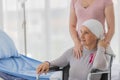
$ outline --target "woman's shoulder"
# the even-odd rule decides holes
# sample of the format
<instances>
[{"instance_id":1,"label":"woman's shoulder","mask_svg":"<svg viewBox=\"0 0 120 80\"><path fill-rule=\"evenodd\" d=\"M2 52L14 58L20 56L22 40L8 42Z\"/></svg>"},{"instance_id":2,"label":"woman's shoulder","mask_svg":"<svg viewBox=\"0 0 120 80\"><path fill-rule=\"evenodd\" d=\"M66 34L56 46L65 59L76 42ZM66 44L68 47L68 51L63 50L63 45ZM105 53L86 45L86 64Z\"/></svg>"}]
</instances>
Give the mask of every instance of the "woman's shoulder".
<instances>
[{"instance_id":1,"label":"woman's shoulder","mask_svg":"<svg viewBox=\"0 0 120 80\"><path fill-rule=\"evenodd\" d=\"M68 56L72 56L73 52L73 47L68 49L63 53Z\"/></svg>"}]
</instances>

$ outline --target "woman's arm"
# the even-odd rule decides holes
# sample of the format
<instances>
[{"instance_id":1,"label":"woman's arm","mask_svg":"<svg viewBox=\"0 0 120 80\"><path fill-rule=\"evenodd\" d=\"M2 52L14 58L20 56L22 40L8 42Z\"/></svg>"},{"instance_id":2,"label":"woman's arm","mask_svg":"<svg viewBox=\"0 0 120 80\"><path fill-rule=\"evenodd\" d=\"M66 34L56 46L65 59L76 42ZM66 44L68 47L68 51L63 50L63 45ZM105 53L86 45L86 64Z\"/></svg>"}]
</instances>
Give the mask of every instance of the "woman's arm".
<instances>
[{"instance_id":1,"label":"woman's arm","mask_svg":"<svg viewBox=\"0 0 120 80\"><path fill-rule=\"evenodd\" d=\"M77 20L74 8L71 6L73 6L71 2L70 13L69 28L70 32L72 38L74 42L74 43L79 42L78 35L76 30L76 26Z\"/></svg>"},{"instance_id":2,"label":"woman's arm","mask_svg":"<svg viewBox=\"0 0 120 80\"><path fill-rule=\"evenodd\" d=\"M71 1L70 14L69 27L69 29L72 39L74 43L74 53L75 57L79 58L81 55L81 45L80 40L78 36L78 32L76 30L77 18L75 12L74 5L73 5L76 1L77 0L73 0ZM73 3L73 1L74 1L74 2Z\"/></svg>"},{"instance_id":3,"label":"woman's arm","mask_svg":"<svg viewBox=\"0 0 120 80\"><path fill-rule=\"evenodd\" d=\"M63 67L69 64L70 59L73 54L73 48L71 48L69 49L63 53L63 55L56 59L52 61L50 61L50 66L54 66Z\"/></svg>"},{"instance_id":4,"label":"woman's arm","mask_svg":"<svg viewBox=\"0 0 120 80\"><path fill-rule=\"evenodd\" d=\"M101 40L98 42L98 46L96 54L94 60L93 64L93 68L96 69L105 70L107 67L107 65L109 61L109 59L108 59L106 54L105 53L105 49L108 45L103 41L105 40Z\"/></svg>"},{"instance_id":5,"label":"woman's arm","mask_svg":"<svg viewBox=\"0 0 120 80\"><path fill-rule=\"evenodd\" d=\"M54 66L63 67L67 65L68 65L70 57L72 56L73 52L73 48L68 49L65 53L64 52L62 56L54 60L49 62L47 61L44 62L37 67L36 72L38 74L47 73L48 72L50 67Z\"/></svg>"},{"instance_id":6,"label":"woman's arm","mask_svg":"<svg viewBox=\"0 0 120 80\"><path fill-rule=\"evenodd\" d=\"M105 38L105 42L108 43L110 42L114 34L115 29L115 25L114 14L113 4L106 6L105 11L105 15L108 28L108 31Z\"/></svg>"},{"instance_id":7,"label":"woman's arm","mask_svg":"<svg viewBox=\"0 0 120 80\"><path fill-rule=\"evenodd\" d=\"M41 64L37 67L36 72L38 74L47 73L48 72L50 67L55 66L62 67L66 66L69 62L70 56L71 56L73 51L72 52L72 48L68 50L63 54L63 55L56 59L50 62L46 61Z\"/></svg>"}]
</instances>

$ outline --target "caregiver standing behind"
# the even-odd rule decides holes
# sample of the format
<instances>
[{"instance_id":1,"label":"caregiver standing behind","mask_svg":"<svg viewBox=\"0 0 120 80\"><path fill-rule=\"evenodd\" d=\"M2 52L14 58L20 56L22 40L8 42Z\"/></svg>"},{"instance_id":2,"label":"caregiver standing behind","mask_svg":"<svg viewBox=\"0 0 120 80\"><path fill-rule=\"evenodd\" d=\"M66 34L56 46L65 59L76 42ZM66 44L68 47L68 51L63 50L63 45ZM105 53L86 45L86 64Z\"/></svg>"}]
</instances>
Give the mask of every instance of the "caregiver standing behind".
<instances>
[{"instance_id":1,"label":"caregiver standing behind","mask_svg":"<svg viewBox=\"0 0 120 80\"><path fill-rule=\"evenodd\" d=\"M102 24L99 21L92 19L85 21L81 26L80 30L79 28L80 33L79 35L81 42L82 47L83 45L83 49L82 54L84 55L79 58L81 59L76 59L74 56L73 52L73 48L69 49L60 57L54 60L49 62L47 61L39 65L37 69L36 70L37 74L41 74L45 72L46 73L49 69L50 67L54 66L63 67L69 64L70 65L69 74L69 80L87 80L88 75L92 69L97 69L104 70L108 69L107 63L109 62L109 59L106 54L105 49L107 46L103 40L102 40L104 37L104 32ZM102 76L97 76L97 78L95 74L95 76L93 76L91 80L100 80L100 77Z\"/></svg>"},{"instance_id":2,"label":"caregiver standing behind","mask_svg":"<svg viewBox=\"0 0 120 80\"><path fill-rule=\"evenodd\" d=\"M105 44L109 44L113 36L114 32L114 15L113 4L112 0L71 0L70 14L70 18L69 27L70 33L74 43L74 55L76 58L80 58L82 55L82 47L80 39L78 37L79 29L81 24L85 21L89 19L95 19L101 22L103 26L105 35L105 39L104 40ZM105 20L106 18L107 26L108 31L106 33L105 26Z\"/></svg>"}]
</instances>

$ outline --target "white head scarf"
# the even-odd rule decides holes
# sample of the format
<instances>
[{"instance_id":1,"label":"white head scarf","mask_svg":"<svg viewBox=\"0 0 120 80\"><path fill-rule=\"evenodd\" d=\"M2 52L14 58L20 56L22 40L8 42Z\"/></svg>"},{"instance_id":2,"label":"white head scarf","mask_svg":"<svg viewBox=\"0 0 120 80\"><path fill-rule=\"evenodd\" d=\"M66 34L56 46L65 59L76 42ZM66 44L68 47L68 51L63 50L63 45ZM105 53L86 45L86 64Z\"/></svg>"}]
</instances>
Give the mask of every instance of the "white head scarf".
<instances>
[{"instance_id":1,"label":"white head scarf","mask_svg":"<svg viewBox=\"0 0 120 80\"><path fill-rule=\"evenodd\" d=\"M101 40L102 39L104 39L104 31L103 26L98 20L92 19L88 19L90 20L85 21L82 25L86 26L97 38Z\"/></svg>"}]
</instances>

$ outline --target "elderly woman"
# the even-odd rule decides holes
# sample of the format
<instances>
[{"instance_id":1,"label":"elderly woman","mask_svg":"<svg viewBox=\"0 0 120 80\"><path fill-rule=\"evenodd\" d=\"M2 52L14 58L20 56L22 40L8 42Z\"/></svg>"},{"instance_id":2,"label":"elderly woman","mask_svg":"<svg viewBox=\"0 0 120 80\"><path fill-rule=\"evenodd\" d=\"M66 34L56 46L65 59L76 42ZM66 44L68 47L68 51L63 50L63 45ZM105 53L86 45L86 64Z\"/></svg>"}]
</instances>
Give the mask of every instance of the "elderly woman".
<instances>
[{"instance_id":1,"label":"elderly woman","mask_svg":"<svg viewBox=\"0 0 120 80\"><path fill-rule=\"evenodd\" d=\"M107 68L108 59L105 53L105 49L107 46L103 40L101 39L104 39L104 32L102 24L99 21L92 19L85 21L82 25L80 29L80 31L79 36L81 40L81 44L83 45L82 57L79 58L81 59L76 59L74 56L73 52L73 48L70 49L65 52L62 56L57 59L54 60L50 62L47 61L39 65L36 71L37 71L37 74L40 74L45 72L46 73L49 69L49 67L54 66L58 66L63 67L67 65L68 64L70 64L69 79L70 80L87 80L87 77L89 73L91 70L91 69L95 68L103 70ZM96 79L94 80L98 80L100 79Z\"/></svg>"}]
</instances>

